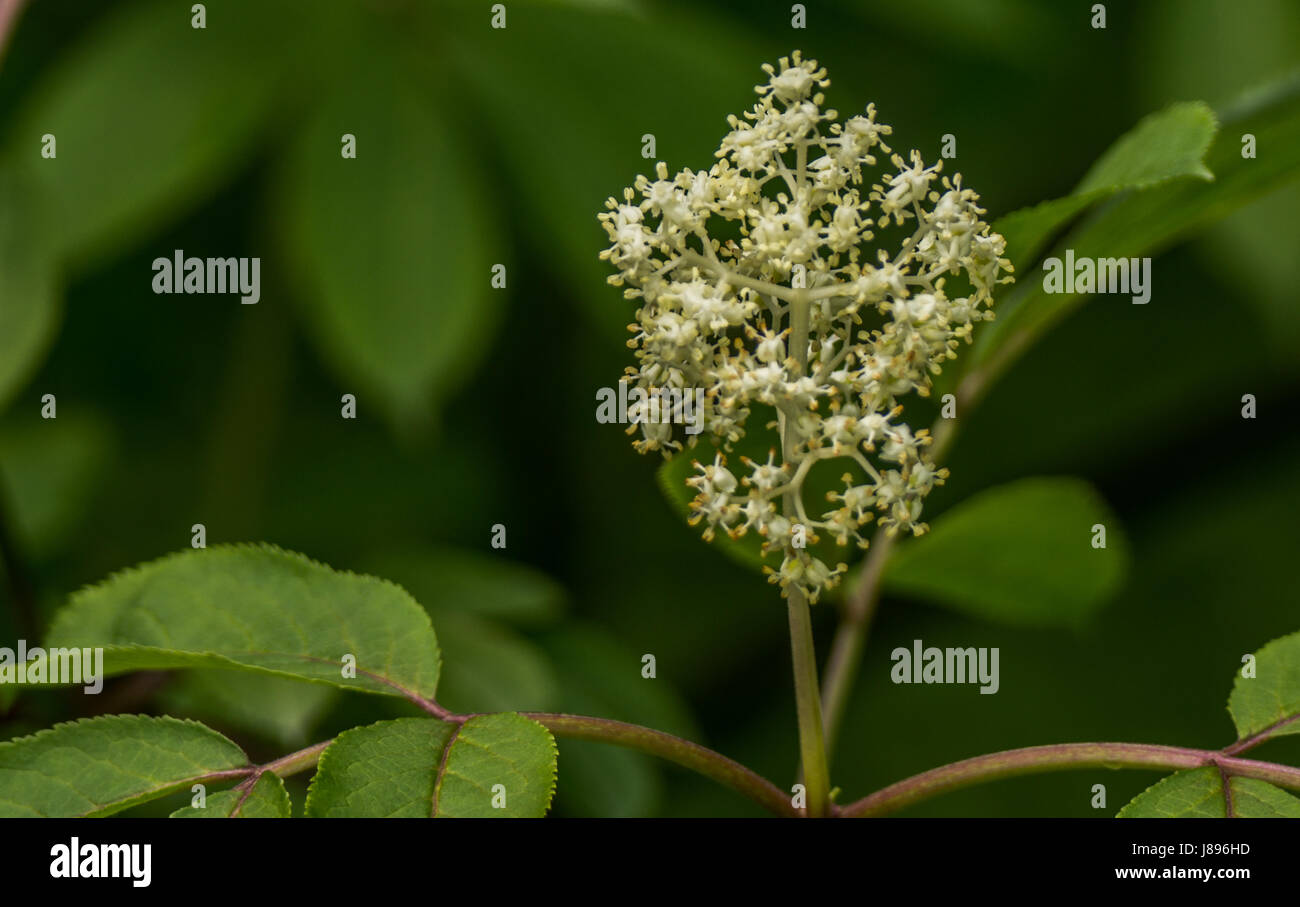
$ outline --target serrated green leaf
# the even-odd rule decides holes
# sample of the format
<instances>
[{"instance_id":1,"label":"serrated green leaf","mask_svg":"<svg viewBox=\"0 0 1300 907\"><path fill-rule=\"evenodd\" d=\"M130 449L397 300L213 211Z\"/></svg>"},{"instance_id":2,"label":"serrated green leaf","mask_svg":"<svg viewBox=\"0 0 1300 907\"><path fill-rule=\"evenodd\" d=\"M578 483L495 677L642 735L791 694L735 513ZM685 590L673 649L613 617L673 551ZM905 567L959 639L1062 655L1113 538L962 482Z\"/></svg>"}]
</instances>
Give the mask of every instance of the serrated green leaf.
<instances>
[{"instance_id":1,"label":"serrated green leaf","mask_svg":"<svg viewBox=\"0 0 1300 907\"><path fill-rule=\"evenodd\" d=\"M263 772L247 794L239 788L223 791L207 796L204 807L187 806L173 812L170 818L289 818L291 814L291 802L281 779L272 772Z\"/></svg>"},{"instance_id":2,"label":"serrated green leaf","mask_svg":"<svg viewBox=\"0 0 1300 907\"><path fill-rule=\"evenodd\" d=\"M1148 188L1170 180L1187 177L1209 180L1214 177L1203 161L1217 128L1213 112L1202 102L1188 102L1173 105L1145 118L1113 144L1094 164L1071 195L1013 212L997 220L992 228L1007 239L1007 253L1018 273L1033 261L1055 232L1080 213L1100 201L1121 191Z\"/></svg>"},{"instance_id":3,"label":"serrated green leaf","mask_svg":"<svg viewBox=\"0 0 1300 907\"><path fill-rule=\"evenodd\" d=\"M976 495L936 518L931 533L902 544L885 568L884 589L894 593L925 598L979 618L1026 626L1076 626L1090 617L1117 590L1127 566L1127 545L1120 525L1098 493L1087 482L1072 478L1030 478L999 486ZM1093 525L1106 526L1106 549L1093 548Z\"/></svg>"},{"instance_id":4,"label":"serrated green leaf","mask_svg":"<svg viewBox=\"0 0 1300 907\"><path fill-rule=\"evenodd\" d=\"M1257 779L1238 777L1231 777L1229 783L1232 794L1233 816L1243 818L1300 818L1300 799L1284 790L1266 782Z\"/></svg>"},{"instance_id":5,"label":"serrated green leaf","mask_svg":"<svg viewBox=\"0 0 1300 907\"><path fill-rule=\"evenodd\" d=\"M6 150L24 165L26 174L53 206L60 252L79 261L99 258L135 242L160 219L178 214L247 159L245 152L272 112L288 56L282 36L287 29L300 27L300 16L282 0L230 0L209 15L206 29L191 28L189 8L158 0L113 10L32 92L7 136ZM57 158L41 157L42 137L48 133L57 139Z\"/></svg>"},{"instance_id":6,"label":"serrated green leaf","mask_svg":"<svg viewBox=\"0 0 1300 907\"><path fill-rule=\"evenodd\" d=\"M1148 188L1176 178L1189 176L1205 180L1214 179L1203 161L1218 128L1213 111L1201 101L1177 103L1146 117L1117 141L1094 163L1076 190L1078 194Z\"/></svg>"},{"instance_id":7,"label":"serrated green leaf","mask_svg":"<svg viewBox=\"0 0 1300 907\"><path fill-rule=\"evenodd\" d=\"M1229 815L1223 788L1223 777L1216 766L1205 767L1176 773L1163 779L1136 797L1119 812L1117 818L1224 818ZM1230 777L1229 783L1232 799L1232 816L1236 818L1259 818L1300 817L1300 799L1273 785L1252 778Z\"/></svg>"},{"instance_id":8,"label":"serrated green leaf","mask_svg":"<svg viewBox=\"0 0 1300 907\"><path fill-rule=\"evenodd\" d=\"M398 718L347 731L339 735L322 755L311 783L304 811L307 817L335 818L348 817L426 818L431 815L438 766L443 752L455 729L454 725L430 718Z\"/></svg>"},{"instance_id":9,"label":"serrated green leaf","mask_svg":"<svg viewBox=\"0 0 1300 907\"><path fill-rule=\"evenodd\" d=\"M1226 818L1226 808L1219 769L1210 766L1173 774L1161 780L1133 799L1118 813L1117 818Z\"/></svg>"},{"instance_id":10,"label":"serrated green leaf","mask_svg":"<svg viewBox=\"0 0 1300 907\"><path fill-rule=\"evenodd\" d=\"M320 817L539 817L545 814L554 791L556 750L553 738L542 726L513 712L473 717L459 727L433 718L401 718L342 733L323 754L306 800L305 815Z\"/></svg>"},{"instance_id":11,"label":"serrated green leaf","mask_svg":"<svg viewBox=\"0 0 1300 907\"><path fill-rule=\"evenodd\" d=\"M213 773L246 767L249 762L238 745L199 723L164 717L130 716L106 716L60 724L31 736L0 744L0 817L38 816L53 817L105 816L183 789Z\"/></svg>"},{"instance_id":12,"label":"serrated green leaf","mask_svg":"<svg viewBox=\"0 0 1300 907\"><path fill-rule=\"evenodd\" d=\"M1300 178L1300 74L1252 93L1246 102L1220 114L1221 128L1204 161L1215 177L1211 182L1193 179L1174 180L1115 200L1066 236L1059 247L1073 249L1077 259L1148 256L1268 192ZM1027 342L1062 319L1085 298L1076 294L1044 292L1041 272L1029 271L1019 274L1015 289L998 306L998 318L981 331L966 367L980 366L1004 348L1023 349ZM1255 134L1259 147L1269 149L1254 159L1241 158L1241 135ZM1150 304L1177 305L1177 300L1161 300L1157 292Z\"/></svg>"},{"instance_id":13,"label":"serrated green leaf","mask_svg":"<svg viewBox=\"0 0 1300 907\"><path fill-rule=\"evenodd\" d=\"M1256 652L1255 677L1243 677L1238 671L1228 703L1228 708L1241 739L1261 734L1268 738L1287 735L1300 734L1300 631L1270 642Z\"/></svg>"},{"instance_id":14,"label":"serrated green leaf","mask_svg":"<svg viewBox=\"0 0 1300 907\"><path fill-rule=\"evenodd\" d=\"M500 713L472 718L464 724L450 745L445 764L438 772L435 815L439 817L501 817L540 818L546 814L555 790L557 747L549 731L536 722L515 713Z\"/></svg>"},{"instance_id":15,"label":"serrated green leaf","mask_svg":"<svg viewBox=\"0 0 1300 907\"><path fill-rule=\"evenodd\" d=\"M186 667L241 668L385 695L412 693L432 699L441 669L437 642L427 614L403 589L385 580L336 571L305 557L266 545L241 545L184 551L112 576L103 583L79 591L59 614L47 642L49 646L104 647L104 670L107 676L134 670ZM355 658L356 678L344 677L341 669L347 654Z\"/></svg>"},{"instance_id":16,"label":"serrated green leaf","mask_svg":"<svg viewBox=\"0 0 1300 907\"><path fill-rule=\"evenodd\" d=\"M463 133L445 119L434 101L413 91L411 78L380 57L388 51L381 47L365 59L338 93L327 98L290 151L284 165L283 223L285 247L296 272L300 305L323 356L364 410L385 415L403 430L424 426L441 401L467 381L484 353L505 291L492 288L492 265L503 260L488 198L482 187L478 161L465 156ZM356 159L342 158L340 138L344 133L356 136ZM507 270L507 287L526 278L517 270Z\"/></svg>"}]
</instances>

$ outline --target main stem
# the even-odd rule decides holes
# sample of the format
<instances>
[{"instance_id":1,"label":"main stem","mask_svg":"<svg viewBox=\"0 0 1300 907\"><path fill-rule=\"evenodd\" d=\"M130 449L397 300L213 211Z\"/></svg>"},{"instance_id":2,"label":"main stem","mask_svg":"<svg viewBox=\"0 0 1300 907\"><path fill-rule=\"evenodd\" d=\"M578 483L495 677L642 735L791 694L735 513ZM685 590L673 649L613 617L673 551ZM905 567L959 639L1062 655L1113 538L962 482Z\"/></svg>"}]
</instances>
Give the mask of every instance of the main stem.
<instances>
[{"instance_id":1,"label":"main stem","mask_svg":"<svg viewBox=\"0 0 1300 907\"><path fill-rule=\"evenodd\" d=\"M786 587L802 767L807 800L806 814L811 817L822 817L828 813L830 786L815 655L811 625L810 609L806 597L798 586L792 584Z\"/></svg>"},{"instance_id":2,"label":"main stem","mask_svg":"<svg viewBox=\"0 0 1300 907\"><path fill-rule=\"evenodd\" d=\"M812 818L828 815L830 785L822 718L817 666L811 626L810 604L802 589L793 582L785 586L790 632L794 682L800 743L802 774L807 799L806 814ZM810 305L804 289L792 291L790 302L790 355L794 359L796 375L807 370ZM784 463L788 465L795 461L800 441L795 411L783 409L780 423ZM793 522L797 519L798 510L795 499L799 491L795 488L785 492L783 504L786 517Z\"/></svg>"}]
</instances>

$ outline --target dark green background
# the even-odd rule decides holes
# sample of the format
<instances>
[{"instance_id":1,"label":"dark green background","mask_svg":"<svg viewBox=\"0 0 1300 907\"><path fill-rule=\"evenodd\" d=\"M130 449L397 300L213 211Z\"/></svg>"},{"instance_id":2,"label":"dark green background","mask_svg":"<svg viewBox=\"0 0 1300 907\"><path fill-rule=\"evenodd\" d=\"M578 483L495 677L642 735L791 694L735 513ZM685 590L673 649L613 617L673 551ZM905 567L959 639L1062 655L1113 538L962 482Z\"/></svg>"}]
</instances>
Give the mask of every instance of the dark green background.
<instances>
[{"instance_id":1,"label":"dark green background","mask_svg":"<svg viewBox=\"0 0 1300 907\"><path fill-rule=\"evenodd\" d=\"M671 510L654 483L655 459L636 456L619 428L595 423L595 393L632 361L624 343L633 307L602 282L600 204L651 165L639 155L644 132L671 168L708 166L729 114L751 105L760 65L798 48L830 69L829 103L850 114L874 100L899 145L935 158L944 132L958 137L957 166L993 216L1069 192L1096 156L1144 114L1177 99L1221 104L1300 63L1300 5L1286 0L1110 2L1106 30L1089 27L1091 3L990 0L808 3L808 29L792 31L788 3L511 3L505 32L488 29L489 3L339 2L305 3L277 21L302 24L271 42L293 66L293 77L260 83L272 110L232 156L129 237L65 268L64 313L51 349L0 419L0 457L9 523L29 563L44 621L77 586L188 545L191 523L206 523L209 542L268 540L342 568L367 569L395 551L417 561L432 546L488 551L491 524L508 526L508 557L553 577L565 591L562 618L502 631L546 661L556 693L546 705L675 725L788 787L797 755L785 612L773 588L710 549ZM1093 299L1013 368L964 428L930 517L975 491L1021 476L1075 474L1093 481L1119 516L1132 543L1132 568L1122 593L1079 632L1006 629L911 601L884 601L832 766L845 801L919 770L981 752L1039 743L1103 739L1220 747L1233 737L1223 703L1242 654L1300 626L1293 512L1299 498L1300 254L1294 184L1156 259L1153 303L1139 308L1116 296ZM509 289L485 300L468 367L424 406L390 407L351 378L312 331L310 290L284 256L286 159L328 96L367 85L380 97L395 80L437 110L456 146L405 155L484 189L475 216L459 223L508 267ZM96 43L123 8L150 7L162 26L188 30L189 4L41 2L28 9L0 70L0 143L35 156L39 137L16 133L40 88ZM706 782L640 760L562 742L557 813L750 814L755 808ZM1087 771L991 784L913 808L914 815L1111 815L1158 774ZM178 247L192 254L261 256L262 302L242 307L234 297L152 295L150 261ZM930 644L1001 647L1001 691L889 684L889 651L918 637ZM86 699L57 692L26 693L0 724L7 738L86 712ZM306 734L309 740L394 713L392 705L364 697L336 701ZM419 285L379 306L399 333L442 305L438 287ZM167 700L120 679L89 707L161 711ZM197 711L256 757L284 752L283 740ZM464 263L413 236L409 256L459 287ZM173 111L138 109L141 98L121 97L123 121L168 123ZM227 27L249 4L209 2L209 28ZM1259 757L1296 761L1300 739L1261 747ZM58 394L58 430L38 418L42 393ZM833 630L833 608L814 611L820 650ZM343 247L370 217L325 230ZM358 393L360 418L341 421L338 398ZM641 653L657 655L658 680L639 679ZM1258 396L1259 419L1240 419L1241 394ZM1108 809L1090 809L1091 785L1108 784ZM17 633L11 600L0 611L6 639ZM100 176L111 185L121 162L104 159Z\"/></svg>"}]
</instances>

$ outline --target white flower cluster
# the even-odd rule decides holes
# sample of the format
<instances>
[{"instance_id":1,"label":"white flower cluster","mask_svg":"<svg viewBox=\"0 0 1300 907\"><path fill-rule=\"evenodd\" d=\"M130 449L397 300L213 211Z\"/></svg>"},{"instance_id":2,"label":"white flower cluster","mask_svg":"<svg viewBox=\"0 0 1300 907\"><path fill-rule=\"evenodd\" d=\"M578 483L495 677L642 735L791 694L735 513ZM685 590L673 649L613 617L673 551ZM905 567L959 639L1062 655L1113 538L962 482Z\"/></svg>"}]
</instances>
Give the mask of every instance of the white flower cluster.
<instances>
[{"instance_id":1,"label":"white flower cluster","mask_svg":"<svg viewBox=\"0 0 1300 907\"><path fill-rule=\"evenodd\" d=\"M994 286L1010 281L1003 237L989 231L975 193L941 174L941 162L926 168L916 150L906 160L883 143L891 128L877 122L874 106L840 124L835 110L822 110L826 71L797 53L765 69L771 79L756 89L760 100L743 118L729 117L731 128L708 171L684 170L672 177L661 162L653 179L642 176L599 216L613 245L601 254L619 272L609 280L641 303L630 343L640 364L627 372L639 388L705 388L704 428L723 452L741 438L753 405L775 409L783 446L762 464L741 457L745 469L737 479L721 451L688 482L697 493L691 509L710 539L719 528L735 539L752 530L765 537L764 551L785 555L772 577L787 594L792 583L813 601L845 571L843 563L834 569L804 550L823 530L840 545L867 546L861 528L878 514L886 531L922 533L922 498L947 475L927 460L928 431L913 431L901 418L900 398L911 392L928 396L932 380L979 320L989 319ZM828 495L833 508L810 517L801 490L813 464L837 457L849 461L844 491ZM635 447L669 454L682 448L670 424L645 422L631 429L643 433ZM879 228L914 228L892 255L881 248L872 259L862 248ZM878 155L889 155L893 170L869 180Z\"/></svg>"}]
</instances>

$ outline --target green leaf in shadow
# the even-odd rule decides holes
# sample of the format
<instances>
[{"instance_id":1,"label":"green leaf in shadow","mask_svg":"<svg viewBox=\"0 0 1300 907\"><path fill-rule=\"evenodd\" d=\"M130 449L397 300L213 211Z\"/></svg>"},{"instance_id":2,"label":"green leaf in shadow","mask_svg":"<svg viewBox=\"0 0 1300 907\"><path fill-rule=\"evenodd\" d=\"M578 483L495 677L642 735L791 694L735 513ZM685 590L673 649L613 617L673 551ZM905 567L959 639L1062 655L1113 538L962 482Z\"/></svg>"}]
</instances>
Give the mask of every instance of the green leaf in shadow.
<instances>
[{"instance_id":1,"label":"green leaf in shadow","mask_svg":"<svg viewBox=\"0 0 1300 907\"><path fill-rule=\"evenodd\" d=\"M978 493L940 516L929 534L904 542L886 565L883 588L892 593L929 600L974 617L1016 625L1045 627L1081 625L1106 602L1121 584L1128 563L1127 543L1117 519L1090 484L1075 478L1027 478ZM1105 526L1106 548L1093 548L1094 525Z\"/></svg>"}]
</instances>

